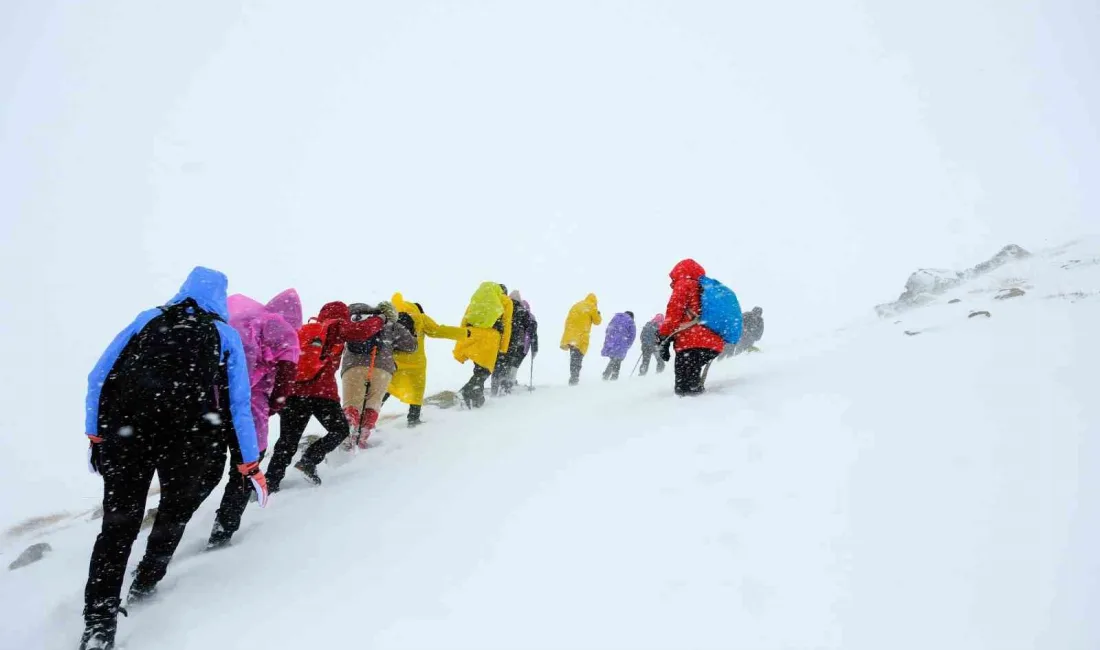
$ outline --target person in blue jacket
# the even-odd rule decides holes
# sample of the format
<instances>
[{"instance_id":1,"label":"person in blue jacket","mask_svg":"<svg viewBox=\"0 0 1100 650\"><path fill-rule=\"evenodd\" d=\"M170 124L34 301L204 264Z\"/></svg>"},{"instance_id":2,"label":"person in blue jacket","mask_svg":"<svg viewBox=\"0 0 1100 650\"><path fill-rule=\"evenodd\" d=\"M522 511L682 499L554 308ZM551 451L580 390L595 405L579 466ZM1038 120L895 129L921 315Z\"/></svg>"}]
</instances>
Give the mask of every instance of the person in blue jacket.
<instances>
[{"instance_id":1,"label":"person in blue jacket","mask_svg":"<svg viewBox=\"0 0 1100 650\"><path fill-rule=\"evenodd\" d=\"M92 552L85 594L85 627L80 650L113 649L126 563L143 521L147 495L155 472L161 487L159 505L144 556L136 570L129 594L130 603L150 595L163 577L190 518L220 480L228 441L244 461L238 467L242 481L250 482L262 506L267 504L266 482L259 469L257 436L250 409L251 389L243 347L238 334L228 325L227 276L211 269L195 267L169 304L143 312L110 343L89 375L85 430L89 443L89 468L103 478L103 523Z\"/></svg>"}]
</instances>

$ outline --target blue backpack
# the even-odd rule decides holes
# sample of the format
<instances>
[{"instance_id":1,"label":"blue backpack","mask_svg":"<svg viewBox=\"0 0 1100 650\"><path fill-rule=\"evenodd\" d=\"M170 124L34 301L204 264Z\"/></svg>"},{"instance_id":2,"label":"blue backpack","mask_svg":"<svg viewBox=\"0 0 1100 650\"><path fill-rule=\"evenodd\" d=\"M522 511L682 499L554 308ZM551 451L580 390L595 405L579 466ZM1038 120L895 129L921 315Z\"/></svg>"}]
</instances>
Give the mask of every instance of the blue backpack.
<instances>
[{"instance_id":1,"label":"blue backpack","mask_svg":"<svg viewBox=\"0 0 1100 650\"><path fill-rule=\"evenodd\" d=\"M735 293L720 282L711 278L704 276L699 279L701 290L701 308L700 323L715 332L728 344L735 344L741 339L743 324L741 307Z\"/></svg>"}]
</instances>

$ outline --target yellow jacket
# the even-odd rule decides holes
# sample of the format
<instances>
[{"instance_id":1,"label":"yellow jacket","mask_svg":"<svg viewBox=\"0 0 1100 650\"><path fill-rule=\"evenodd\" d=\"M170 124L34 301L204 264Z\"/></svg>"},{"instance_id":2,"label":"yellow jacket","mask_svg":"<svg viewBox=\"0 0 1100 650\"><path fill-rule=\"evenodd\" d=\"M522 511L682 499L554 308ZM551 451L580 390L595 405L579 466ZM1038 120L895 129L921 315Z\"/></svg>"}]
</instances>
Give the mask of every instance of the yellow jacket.
<instances>
[{"instance_id":1,"label":"yellow jacket","mask_svg":"<svg viewBox=\"0 0 1100 650\"><path fill-rule=\"evenodd\" d=\"M570 310L565 323L565 330L559 347L564 350L572 346L577 348L582 354L586 354L589 346L592 326L601 324L602 320L599 310L595 294L589 294L584 300L575 304Z\"/></svg>"},{"instance_id":2,"label":"yellow jacket","mask_svg":"<svg viewBox=\"0 0 1100 650\"><path fill-rule=\"evenodd\" d=\"M413 352L395 352L393 356L397 366L389 387L389 392L397 399L409 405L422 405L426 386L427 359L424 342L426 337L456 340L462 340L466 335L466 329L457 327L443 326L438 324L415 304L405 300L401 293L395 293L391 300L398 312L407 314L413 319L417 341L417 349Z\"/></svg>"},{"instance_id":3,"label":"yellow jacket","mask_svg":"<svg viewBox=\"0 0 1100 650\"><path fill-rule=\"evenodd\" d=\"M492 371L495 367L498 354L507 352L511 338L512 322L514 307L512 300L501 291L499 296L504 312L499 322L503 325L503 331L493 328L482 328L469 326L467 318L469 307L463 318L463 327L468 333L465 339L459 340L456 344L453 354L456 360L463 364L469 359L479 366Z\"/></svg>"}]
</instances>

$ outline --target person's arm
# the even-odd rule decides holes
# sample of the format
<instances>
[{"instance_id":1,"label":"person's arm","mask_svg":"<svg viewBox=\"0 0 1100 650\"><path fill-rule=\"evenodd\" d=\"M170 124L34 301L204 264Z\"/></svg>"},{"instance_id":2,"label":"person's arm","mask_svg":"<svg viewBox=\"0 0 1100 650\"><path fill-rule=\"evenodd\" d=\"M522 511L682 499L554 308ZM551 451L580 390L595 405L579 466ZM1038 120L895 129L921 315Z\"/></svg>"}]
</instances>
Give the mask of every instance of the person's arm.
<instances>
[{"instance_id":1,"label":"person's arm","mask_svg":"<svg viewBox=\"0 0 1100 650\"><path fill-rule=\"evenodd\" d=\"M274 414L279 412L285 404L286 399L290 394L297 372L297 363L288 361L278 361L276 364L275 380L269 400L269 409L270 413Z\"/></svg>"},{"instance_id":2,"label":"person's arm","mask_svg":"<svg viewBox=\"0 0 1100 650\"><path fill-rule=\"evenodd\" d=\"M394 351L405 352L412 352L416 351L418 342L416 337L404 326L395 322L392 327L392 343Z\"/></svg>"},{"instance_id":3,"label":"person's arm","mask_svg":"<svg viewBox=\"0 0 1100 650\"><path fill-rule=\"evenodd\" d=\"M251 385L242 343L237 332L224 322L218 322L217 326L221 341L222 356L226 359L225 373L228 390L228 406L229 424L232 428L244 465L258 460L259 452L257 435L251 411Z\"/></svg>"},{"instance_id":4,"label":"person's arm","mask_svg":"<svg viewBox=\"0 0 1100 650\"><path fill-rule=\"evenodd\" d=\"M103 386L106 380L121 354L134 335L141 331L151 320L162 312L158 309L152 309L141 313L136 319L120 332L114 338L104 351L88 376L88 386L86 396L85 421L85 436L98 436L98 415L100 399Z\"/></svg>"},{"instance_id":5,"label":"person's arm","mask_svg":"<svg viewBox=\"0 0 1100 650\"><path fill-rule=\"evenodd\" d=\"M423 314L424 324L424 332L427 337L458 341L466 338L467 332L465 328L442 325L439 324L426 314Z\"/></svg>"},{"instance_id":6,"label":"person's arm","mask_svg":"<svg viewBox=\"0 0 1100 650\"><path fill-rule=\"evenodd\" d=\"M675 282L672 288L672 294L667 305L665 319L657 332L662 339L667 337L678 328L681 324L687 320L686 313L687 297L685 283L681 282Z\"/></svg>"},{"instance_id":7,"label":"person's arm","mask_svg":"<svg viewBox=\"0 0 1100 650\"><path fill-rule=\"evenodd\" d=\"M602 322L602 316L600 312L597 307L592 307L592 324L596 326L600 325Z\"/></svg>"},{"instance_id":8,"label":"person's arm","mask_svg":"<svg viewBox=\"0 0 1100 650\"><path fill-rule=\"evenodd\" d=\"M385 325L385 320L380 316L371 316L359 322L344 321L340 322L340 336L343 342L359 342L366 341L380 332Z\"/></svg>"},{"instance_id":9,"label":"person's arm","mask_svg":"<svg viewBox=\"0 0 1100 650\"><path fill-rule=\"evenodd\" d=\"M499 348L499 353L507 353L511 341L514 310L514 305L511 299L506 296L502 296L502 304L504 308L504 313L502 317L503 323L503 327L501 341Z\"/></svg>"}]
</instances>

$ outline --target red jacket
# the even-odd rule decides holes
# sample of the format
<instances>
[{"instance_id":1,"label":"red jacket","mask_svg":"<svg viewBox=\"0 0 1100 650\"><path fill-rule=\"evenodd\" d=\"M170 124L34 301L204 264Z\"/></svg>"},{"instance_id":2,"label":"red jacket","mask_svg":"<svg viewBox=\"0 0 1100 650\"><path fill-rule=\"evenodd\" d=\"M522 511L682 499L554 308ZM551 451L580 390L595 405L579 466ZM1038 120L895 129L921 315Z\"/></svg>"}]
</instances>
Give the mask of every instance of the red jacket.
<instances>
[{"instance_id":1,"label":"red jacket","mask_svg":"<svg viewBox=\"0 0 1100 650\"><path fill-rule=\"evenodd\" d=\"M322 370L310 381L295 381L291 389L291 395L298 397L313 397L332 400L339 402L340 398L335 375L340 368L343 349L348 341L363 341L377 334L385 324L382 318L376 316L357 322L351 322L349 309L346 304L337 301L328 303L321 308L316 320L331 325L327 330L323 354L324 362Z\"/></svg>"},{"instance_id":2,"label":"red jacket","mask_svg":"<svg viewBox=\"0 0 1100 650\"><path fill-rule=\"evenodd\" d=\"M684 325L698 318L701 312L701 291L699 280L705 273L704 268L692 259L685 259L677 264L670 273L672 294L668 303L664 321L659 329L660 336L667 337ZM674 347L677 352L690 349L709 349L719 353L723 350L725 343L719 335L703 325L694 325L675 334Z\"/></svg>"}]
</instances>

